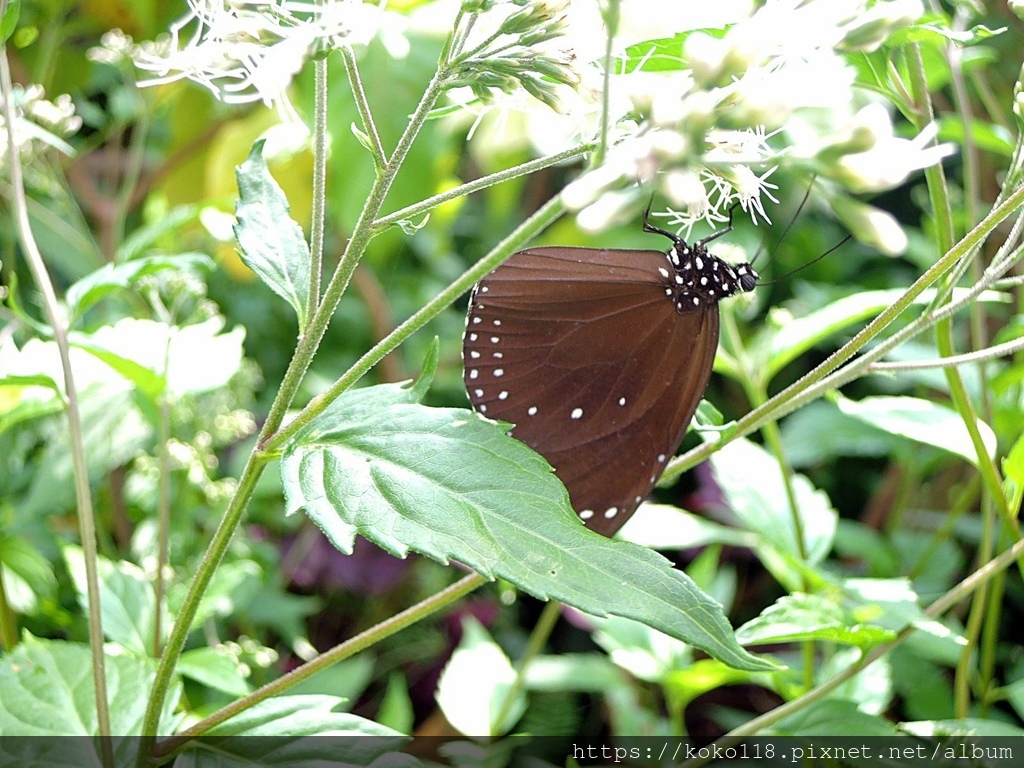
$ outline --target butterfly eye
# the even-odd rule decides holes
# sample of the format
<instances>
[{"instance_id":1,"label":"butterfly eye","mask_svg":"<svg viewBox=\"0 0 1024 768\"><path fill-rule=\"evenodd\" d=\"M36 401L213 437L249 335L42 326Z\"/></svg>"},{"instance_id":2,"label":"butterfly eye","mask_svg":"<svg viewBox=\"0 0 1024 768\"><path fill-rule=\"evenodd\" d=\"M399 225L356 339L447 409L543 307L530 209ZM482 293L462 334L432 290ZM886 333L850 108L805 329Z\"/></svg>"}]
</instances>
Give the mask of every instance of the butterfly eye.
<instances>
[{"instance_id":1,"label":"butterfly eye","mask_svg":"<svg viewBox=\"0 0 1024 768\"><path fill-rule=\"evenodd\" d=\"M516 253L477 284L470 303L463 348L464 378L473 407L490 418L515 424L511 434L545 457L568 490L574 508L588 527L610 537L636 511L679 446L708 383L719 337L718 301L738 291L752 291L758 277L750 265L731 266L708 252L702 241L691 246L665 232L675 242L669 252L556 247L534 248Z\"/></svg>"}]
</instances>

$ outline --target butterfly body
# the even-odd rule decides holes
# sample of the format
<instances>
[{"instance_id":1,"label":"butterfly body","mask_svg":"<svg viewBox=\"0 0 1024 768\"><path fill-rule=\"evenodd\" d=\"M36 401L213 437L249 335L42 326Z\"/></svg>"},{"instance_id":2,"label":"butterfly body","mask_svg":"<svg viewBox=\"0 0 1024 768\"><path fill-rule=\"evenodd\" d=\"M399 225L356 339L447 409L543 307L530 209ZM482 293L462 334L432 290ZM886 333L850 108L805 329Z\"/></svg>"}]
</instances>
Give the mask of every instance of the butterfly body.
<instances>
[{"instance_id":1,"label":"butterfly body","mask_svg":"<svg viewBox=\"0 0 1024 768\"><path fill-rule=\"evenodd\" d=\"M478 283L471 297L463 348L465 384L473 406L486 417L515 424L511 434L545 456L569 491L571 504L589 528L611 536L639 506L678 447L708 383L719 337L718 300L755 286L757 275L749 265L733 266L709 253L702 240L691 246L669 234L675 242L669 251L539 247L518 252Z\"/></svg>"}]
</instances>

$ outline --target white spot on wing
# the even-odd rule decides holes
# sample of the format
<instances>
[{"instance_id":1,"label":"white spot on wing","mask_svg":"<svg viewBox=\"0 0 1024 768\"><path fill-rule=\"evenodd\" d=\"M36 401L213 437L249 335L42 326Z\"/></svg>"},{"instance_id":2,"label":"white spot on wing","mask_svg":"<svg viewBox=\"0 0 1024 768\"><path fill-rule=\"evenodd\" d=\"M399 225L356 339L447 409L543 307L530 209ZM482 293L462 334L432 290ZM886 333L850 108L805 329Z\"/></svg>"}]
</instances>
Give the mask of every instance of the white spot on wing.
<instances>
[{"instance_id":1,"label":"white spot on wing","mask_svg":"<svg viewBox=\"0 0 1024 768\"><path fill-rule=\"evenodd\" d=\"M536 406L532 406L528 409L527 413L530 417L536 414L538 410Z\"/></svg>"},{"instance_id":2,"label":"white spot on wing","mask_svg":"<svg viewBox=\"0 0 1024 768\"><path fill-rule=\"evenodd\" d=\"M571 413L571 419L580 419L583 414L582 408L576 407Z\"/></svg>"},{"instance_id":3,"label":"white spot on wing","mask_svg":"<svg viewBox=\"0 0 1024 768\"><path fill-rule=\"evenodd\" d=\"M491 336L490 339L491 343L497 344L500 340L500 338L496 336Z\"/></svg>"},{"instance_id":4,"label":"white spot on wing","mask_svg":"<svg viewBox=\"0 0 1024 768\"><path fill-rule=\"evenodd\" d=\"M478 376L478 371L475 369L471 369L469 372L469 378L472 380L477 378Z\"/></svg>"},{"instance_id":5,"label":"white spot on wing","mask_svg":"<svg viewBox=\"0 0 1024 768\"><path fill-rule=\"evenodd\" d=\"M593 517L594 513L593 510L585 509L579 512L579 517L584 520L587 520Z\"/></svg>"},{"instance_id":6,"label":"white spot on wing","mask_svg":"<svg viewBox=\"0 0 1024 768\"><path fill-rule=\"evenodd\" d=\"M508 391L501 391L498 396L498 400L503 400L507 399L508 395Z\"/></svg>"},{"instance_id":7,"label":"white spot on wing","mask_svg":"<svg viewBox=\"0 0 1024 768\"><path fill-rule=\"evenodd\" d=\"M612 506L607 509L604 513L604 518L610 519L614 517L618 512L618 507Z\"/></svg>"},{"instance_id":8,"label":"white spot on wing","mask_svg":"<svg viewBox=\"0 0 1024 768\"><path fill-rule=\"evenodd\" d=\"M502 377L504 373L503 369L499 368L498 368L493 371L493 375L496 377Z\"/></svg>"},{"instance_id":9,"label":"white spot on wing","mask_svg":"<svg viewBox=\"0 0 1024 768\"><path fill-rule=\"evenodd\" d=\"M623 407L626 403L626 398L624 397L620 397L618 401L618 405Z\"/></svg>"}]
</instances>

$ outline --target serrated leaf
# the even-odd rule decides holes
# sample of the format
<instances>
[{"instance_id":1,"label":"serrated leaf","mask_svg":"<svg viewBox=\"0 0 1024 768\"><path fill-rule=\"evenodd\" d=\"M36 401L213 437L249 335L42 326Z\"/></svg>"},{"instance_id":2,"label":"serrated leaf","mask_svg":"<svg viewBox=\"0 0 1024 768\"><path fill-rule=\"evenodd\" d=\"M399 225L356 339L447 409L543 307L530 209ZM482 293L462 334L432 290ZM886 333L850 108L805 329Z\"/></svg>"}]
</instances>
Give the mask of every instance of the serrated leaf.
<instances>
[{"instance_id":1,"label":"serrated leaf","mask_svg":"<svg viewBox=\"0 0 1024 768\"><path fill-rule=\"evenodd\" d=\"M493 737L506 734L526 711L526 700L524 692L515 688L516 673L508 657L474 618L466 617L463 621L463 637L444 669L439 680L436 698L438 705L451 725L464 735ZM504 710L504 717L499 722L498 717Z\"/></svg>"},{"instance_id":2,"label":"serrated leaf","mask_svg":"<svg viewBox=\"0 0 1024 768\"><path fill-rule=\"evenodd\" d=\"M805 476L793 474L792 485L803 532L803 547L799 546L792 512L789 505L778 462L761 447L746 439L731 442L710 458L714 473L726 497L728 505L740 519L746 528L787 556L799 560L803 551L808 564L819 564L830 551L834 539L838 516L825 493L815 488Z\"/></svg>"},{"instance_id":3,"label":"serrated leaf","mask_svg":"<svg viewBox=\"0 0 1024 768\"><path fill-rule=\"evenodd\" d=\"M821 595L795 593L782 597L736 631L737 639L746 644L780 643L813 640L851 645L863 648L869 648L894 639L897 633L878 627L859 623L838 604Z\"/></svg>"},{"instance_id":4,"label":"serrated leaf","mask_svg":"<svg viewBox=\"0 0 1024 768\"><path fill-rule=\"evenodd\" d=\"M0 658L0 736L35 736L40 737L97 735L97 729L91 655L87 645L62 641L40 640L26 634L18 648ZM117 703L110 710L112 733L116 735L136 735L140 733L148 696L155 676L156 660L123 654L105 657L106 677L109 701ZM179 683L174 681L168 694L157 735L168 735L177 721L171 714L175 709L181 692Z\"/></svg>"},{"instance_id":5,"label":"serrated leaf","mask_svg":"<svg viewBox=\"0 0 1024 768\"><path fill-rule=\"evenodd\" d=\"M356 532L400 558L412 550L446 563L454 558L489 578L502 577L541 599L554 598L599 617L613 614L636 619L701 648L732 666L765 670L766 664L738 647L720 605L698 589L688 577L655 552L624 541L609 540L586 529L571 510L566 491L540 456L504 433L508 429L463 409L429 408L410 403L411 390L387 384L344 394L320 417L298 433L284 451L281 470L289 514L303 508L339 550L349 553Z\"/></svg>"},{"instance_id":6,"label":"serrated leaf","mask_svg":"<svg viewBox=\"0 0 1024 768\"><path fill-rule=\"evenodd\" d=\"M264 141L258 141L254 145L247 160L236 169L240 197L236 209L237 222L235 232L243 261L278 295L289 303L297 313L300 336L308 323L307 310L310 275L310 251L301 228L289 215L290 208L282 190L270 174L262 155Z\"/></svg>"},{"instance_id":7,"label":"serrated leaf","mask_svg":"<svg viewBox=\"0 0 1024 768\"><path fill-rule=\"evenodd\" d=\"M163 255L146 257L116 264L107 264L71 285L68 289L65 298L73 317L80 315L102 298L117 290L131 287L141 278L167 269L188 270L211 270L215 264L206 254L192 253L171 256Z\"/></svg>"},{"instance_id":8,"label":"serrated leaf","mask_svg":"<svg viewBox=\"0 0 1024 768\"><path fill-rule=\"evenodd\" d=\"M139 567L125 561L113 562L101 556L97 556L97 563L103 631L106 638L144 657L152 651L156 602L153 586ZM63 551L64 558L76 589L83 612L88 612L88 605L84 556L80 547L66 546ZM161 625L165 632L171 623L170 616L165 613L162 617Z\"/></svg>"},{"instance_id":9,"label":"serrated leaf","mask_svg":"<svg viewBox=\"0 0 1024 768\"><path fill-rule=\"evenodd\" d=\"M966 427L958 414L950 408L924 399L902 396L884 396L868 397L855 401L837 394L835 402L842 413L860 420L886 432L904 437L954 454L977 466L978 458ZM994 455L997 443L994 431L986 424L979 420L977 425L988 455Z\"/></svg>"}]
</instances>

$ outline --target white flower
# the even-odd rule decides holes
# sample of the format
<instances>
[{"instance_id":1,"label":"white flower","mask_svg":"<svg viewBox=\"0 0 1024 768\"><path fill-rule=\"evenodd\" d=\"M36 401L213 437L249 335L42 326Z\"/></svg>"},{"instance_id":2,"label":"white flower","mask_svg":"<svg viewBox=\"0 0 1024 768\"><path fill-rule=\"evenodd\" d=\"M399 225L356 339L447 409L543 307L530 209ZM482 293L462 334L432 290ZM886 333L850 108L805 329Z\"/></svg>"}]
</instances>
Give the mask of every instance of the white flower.
<instances>
[{"instance_id":1,"label":"white flower","mask_svg":"<svg viewBox=\"0 0 1024 768\"><path fill-rule=\"evenodd\" d=\"M354 0L329 0L319 3L296 0L188 0L192 12L171 26L169 40L161 44L144 46L136 56L137 66L156 75L140 85L153 85L188 79L198 82L226 102L241 103L257 101L293 113L285 92L293 78L310 56L326 48L365 44L377 34L383 12L381 7ZM184 47L179 43L185 29L194 24L195 28Z\"/></svg>"},{"instance_id":2,"label":"white flower","mask_svg":"<svg viewBox=\"0 0 1024 768\"><path fill-rule=\"evenodd\" d=\"M949 143L929 146L933 141L937 132L937 127L933 122L914 139L899 138L891 134L878 137L873 147L867 151L843 155L836 164L832 176L854 192L880 191L900 185L912 172L937 164L942 158L955 154L955 146Z\"/></svg>"}]
</instances>

